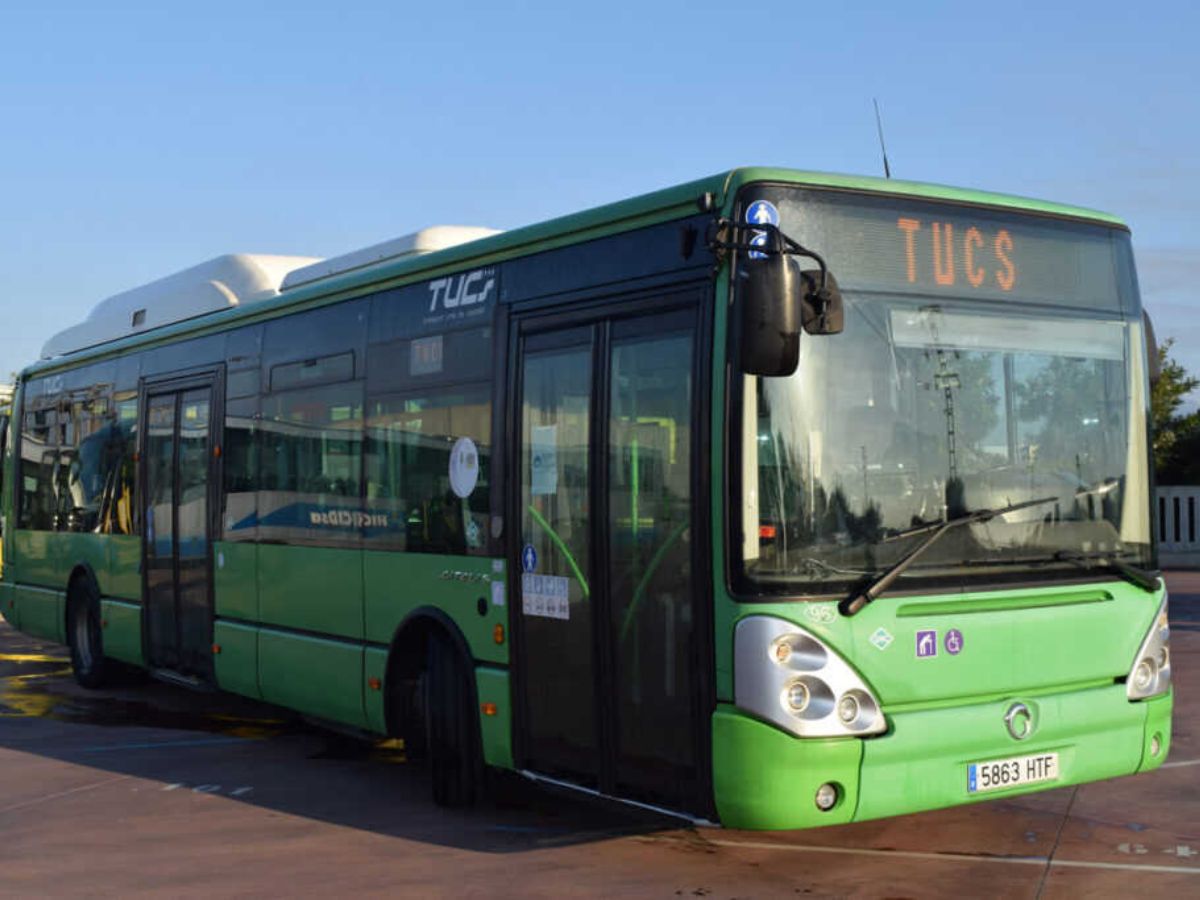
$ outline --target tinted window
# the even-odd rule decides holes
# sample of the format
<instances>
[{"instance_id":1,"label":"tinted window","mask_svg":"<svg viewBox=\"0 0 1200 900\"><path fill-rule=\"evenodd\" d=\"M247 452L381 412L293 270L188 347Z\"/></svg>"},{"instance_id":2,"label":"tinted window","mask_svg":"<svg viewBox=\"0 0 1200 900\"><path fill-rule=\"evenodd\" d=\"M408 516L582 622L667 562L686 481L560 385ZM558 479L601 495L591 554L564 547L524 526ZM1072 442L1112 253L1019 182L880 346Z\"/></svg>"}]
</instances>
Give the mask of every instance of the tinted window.
<instances>
[{"instance_id":1,"label":"tinted window","mask_svg":"<svg viewBox=\"0 0 1200 900\"><path fill-rule=\"evenodd\" d=\"M37 530L133 533L133 436L136 420L136 394L114 395L113 384L116 368L113 364L101 364L30 382L26 392L26 411L22 425L21 456L20 527Z\"/></svg>"},{"instance_id":2,"label":"tinted window","mask_svg":"<svg viewBox=\"0 0 1200 900\"><path fill-rule=\"evenodd\" d=\"M363 405L363 382L356 381L264 396L259 444L261 449L258 505L259 535L261 539L336 544L356 543L363 523L360 496L361 445Z\"/></svg>"},{"instance_id":3,"label":"tinted window","mask_svg":"<svg viewBox=\"0 0 1200 900\"><path fill-rule=\"evenodd\" d=\"M299 364L303 366L309 362L350 353L357 368L347 373L343 370L337 374L336 378L362 377L361 366L365 348L367 325L367 301L359 300L306 311L268 322L266 326L262 355L264 384L271 385L271 372L279 365ZM335 375L326 373L325 381L331 380Z\"/></svg>"},{"instance_id":4,"label":"tinted window","mask_svg":"<svg viewBox=\"0 0 1200 900\"><path fill-rule=\"evenodd\" d=\"M486 554L490 473L491 389L488 383L464 386L422 396L398 395L373 398L370 403L367 454L367 510L378 525L367 533L372 545L420 552Z\"/></svg>"},{"instance_id":5,"label":"tinted window","mask_svg":"<svg viewBox=\"0 0 1200 900\"><path fill-rule=\"evenodd\" d=\"M259 457L255 417L258 407L258 397L227 399L225 407L225 431L222 457L225 489L223 522L225 540L253 540L257 535L257 492ZM234 383L231 377L226 384Z\"/></svg>"}]
</instances>

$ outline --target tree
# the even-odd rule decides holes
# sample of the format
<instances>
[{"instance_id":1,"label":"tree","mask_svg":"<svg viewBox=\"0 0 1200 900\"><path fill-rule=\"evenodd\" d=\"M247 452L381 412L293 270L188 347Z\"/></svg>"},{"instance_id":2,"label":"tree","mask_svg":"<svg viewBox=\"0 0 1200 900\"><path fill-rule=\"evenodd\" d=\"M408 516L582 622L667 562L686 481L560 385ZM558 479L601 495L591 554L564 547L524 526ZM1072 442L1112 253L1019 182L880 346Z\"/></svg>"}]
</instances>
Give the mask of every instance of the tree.
<instances>
[{"instance_id":1,"label":"tree","mask_svg":"<svg viewBox=\"0 0 1200 900\"><path fill-rule=\"evenodd\" d=\"M1200 481L1200 410L1180 415L1179 410L1187 394L1200 386L1200 379L1190 375L1181 363L1170 358L1170 350L1175 340L1167 339L1157 348L1161 375L1151 391L1152 446L1160 484L1182 484Z\"/></svg>"}]
</instances>

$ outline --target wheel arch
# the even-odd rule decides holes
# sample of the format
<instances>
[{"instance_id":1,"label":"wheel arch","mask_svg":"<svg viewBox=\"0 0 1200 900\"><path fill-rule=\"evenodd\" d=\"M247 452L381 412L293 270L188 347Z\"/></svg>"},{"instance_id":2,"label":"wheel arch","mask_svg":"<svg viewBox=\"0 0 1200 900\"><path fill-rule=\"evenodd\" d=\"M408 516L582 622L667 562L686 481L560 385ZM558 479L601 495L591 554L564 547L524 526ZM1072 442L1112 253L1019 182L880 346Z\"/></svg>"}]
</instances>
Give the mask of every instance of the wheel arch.
<instances>
[{"instance_id":1,"label":"wheel arch","mask_svg":"<svg viewBox=\"0 0 1200 900\"><path fill-rule=\"evenodd\" d=\"M403 710L399 708L398 695L406 681L416 678L424 667L426 645L433 635L439 633L447 637L467 670L473 710L478 710L478 691L474 675L475 661L466 638L454 620L441 609L429 605L416 608L406 615L398 625L389 646L384 678L385 720L389 736L401 736L404 732ZM478 729L477 715L475 721Z\"/></svg>"}]
</instances>

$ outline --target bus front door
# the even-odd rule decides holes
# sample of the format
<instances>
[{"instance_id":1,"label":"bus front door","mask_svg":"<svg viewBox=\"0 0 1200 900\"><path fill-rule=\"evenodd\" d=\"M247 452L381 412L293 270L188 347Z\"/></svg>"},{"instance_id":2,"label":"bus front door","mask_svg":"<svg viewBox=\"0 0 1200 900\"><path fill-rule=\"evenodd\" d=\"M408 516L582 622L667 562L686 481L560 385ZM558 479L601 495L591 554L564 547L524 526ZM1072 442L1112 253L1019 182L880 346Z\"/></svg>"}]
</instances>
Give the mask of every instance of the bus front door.
<instances>
[{"instance_id":1,"label":"bus front door","mask_svg":"<svg viewBox=\"0 0 1200 900\"><path fill-rule=\"evenodd\" d=\"M164 389L150 387L146 389L143 459L145 511L144 546L145 648L150 667L177 673L193 681L210 681L212 673L211 529L213 448L213 386L209 383Z\"/></svg>"},{"instance_id":2,"label":"bus front door","mask_svg":"<svg viewBox=\"0 0 1200 900\"><path fill-rule=\"evenodd\" d=\"M513 615L518 699L517 751L520 765L537 773L613 795L678 810L703 811L707 744L706 678L713 667L701 637L706 614L695 539L698 419L695 306L685 305L673 312L648 315L617 311L588 322L546 327L523 321L518 328L519 389L516 410L519 444L513 458L519 538L511 545L515 595Z\"/></svg>"}]
</instances>

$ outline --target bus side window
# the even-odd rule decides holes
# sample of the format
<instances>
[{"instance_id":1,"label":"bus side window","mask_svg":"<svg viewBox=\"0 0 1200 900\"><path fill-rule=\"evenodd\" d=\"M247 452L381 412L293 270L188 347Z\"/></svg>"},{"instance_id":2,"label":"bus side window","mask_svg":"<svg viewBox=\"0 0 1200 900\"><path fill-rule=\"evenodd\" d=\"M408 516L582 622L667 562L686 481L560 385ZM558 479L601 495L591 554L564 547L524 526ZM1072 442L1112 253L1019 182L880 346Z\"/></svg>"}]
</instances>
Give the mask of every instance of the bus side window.
<instances>
[{"instance_id":1,"label":"bus side window","mask_svg":"<svg viewBox=\"0 0 1200 900\"><path fill-rule=\"evenodd\" d=\"M20 471L18 528L28 530L53 530L54 491L53 478L57 444L57 412L41 395L44 379L28 383L25 390L27 412L23 416L19 449L20 457Z\"/></svg>"},{"instance_id":2,"label":"bus side window","mask_svg":"<svg viewBox=\"0 0 1200 900\"><path fill-rule=\"evenodd\" d=\"M372 398L369 405L367 456L367 511L369 520L377 526L368 530L370 546L419 552L480 555L487 553L487 526L489 513L491 397L490 384L475 384L442 390L423 396L388 396Z\"/></svg>"},{"instance_id":3,"label":"bus side window","mask_svg":"<svg viewBox=\"0 0 1200 900\"><path fill-rule=\"evenodd\" d=\"M104 431L103 462L103 483L99 530L104 533L131 535L136 534L134 495L135 488L137 397L119 393Z\"/></svg>"},{"instance_id":4,"label":"bus side window","mask_svg":"<svg viewBox=\"0 0 1200 900\"><path fill-rule=\"evenodd\" d=\"M258 508L259 539L338 546L357 545L362 527L359 502L363 403L363 381L350 381L264 395L259 443L260 453Z\"/></svg>"}]
</instances>

